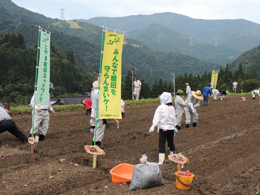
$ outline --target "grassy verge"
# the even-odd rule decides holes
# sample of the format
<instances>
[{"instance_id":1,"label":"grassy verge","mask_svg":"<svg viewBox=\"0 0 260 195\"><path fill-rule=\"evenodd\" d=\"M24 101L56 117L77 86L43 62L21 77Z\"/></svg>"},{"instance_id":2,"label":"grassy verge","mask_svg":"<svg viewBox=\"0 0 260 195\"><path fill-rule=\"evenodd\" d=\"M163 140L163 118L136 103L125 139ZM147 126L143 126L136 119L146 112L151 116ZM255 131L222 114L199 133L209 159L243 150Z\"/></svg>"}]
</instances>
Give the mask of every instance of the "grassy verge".
<instances>
[{"instance_id":1,"label":"grassy verge","mask_svg":"<svg viewBox=\"0 0 260 195\"><path fill-rule=\"evenodd\" d=\"M57 112L66 112L81 111L85 111L85 108L83 104L77 104L75 105L72 104L68 105L57 105L53 106L54 110ZM157 99L142 99L138 101L134 100L124 100L126 108L128 106L136 105L155 104L159 104L160 102L159 98L155 98ZM26 106L18 106L16 107L11 107L10 111L10 115L23 114L31 114L32 110L32 107ZM240 96L251 95L251 93L228 93L227 97L234 96ZM211 95L210 98L213 98Z\"/></svg>"}]
</instances>

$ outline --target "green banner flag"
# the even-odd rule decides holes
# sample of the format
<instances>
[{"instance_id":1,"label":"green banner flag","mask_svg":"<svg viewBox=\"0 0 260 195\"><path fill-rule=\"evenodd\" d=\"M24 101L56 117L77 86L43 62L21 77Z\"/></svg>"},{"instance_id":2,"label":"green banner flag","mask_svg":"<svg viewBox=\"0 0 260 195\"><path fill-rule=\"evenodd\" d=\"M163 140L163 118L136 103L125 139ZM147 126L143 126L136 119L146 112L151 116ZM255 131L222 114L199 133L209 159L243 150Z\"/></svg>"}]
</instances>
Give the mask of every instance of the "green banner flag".
<instances>
[{"instance_id":1,"label":"green banner flag","mask_svg":"<svg viewBox=\"0 0 260 195\"><path fill-rule=\"evenodd\" d=\"M48 105L49 99L49 95L50 75L50 34L46 32L42 31L41 30L40 49L40 54L39 63L38 74L37 87L36 104L47 105Z\"/></svg>"}]
</instances>

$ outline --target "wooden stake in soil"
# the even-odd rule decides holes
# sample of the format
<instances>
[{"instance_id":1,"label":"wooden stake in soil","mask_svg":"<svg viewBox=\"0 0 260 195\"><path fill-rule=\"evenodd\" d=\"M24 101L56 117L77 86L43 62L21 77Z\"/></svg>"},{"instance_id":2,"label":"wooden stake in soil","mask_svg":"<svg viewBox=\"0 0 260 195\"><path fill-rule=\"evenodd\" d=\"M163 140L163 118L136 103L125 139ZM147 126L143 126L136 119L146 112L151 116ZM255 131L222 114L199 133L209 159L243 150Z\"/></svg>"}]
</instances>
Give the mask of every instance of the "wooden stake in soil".
<instances>
[{"instance_id":1,"label":"wooden stake in soil","mask_svg":"<svg viewBox=\"0 0 260 195\"><path fill-rule=\"evenodd\" d=\"M31 144L31 153L34 153L34 147L35 141L34 136L30 137L29 136L28 143Z\"/></svg>"},{"instance_id":2,"label":"wooden stake in soil","mask_svg":"<svg viewBox=\"0 0 260 195\"><path fill-rule=\"evenodd\" d=\"M93 157L94 161L93 159L93 167L95 170L97 163L97 155L94 154Z\"/></svg>"},{"instance_id":3,"label":"wooden stake in soil","mask_svg":"<svg viewBox=\"0 0 260 195\"><path fill-rule=\"evenodd\" d=\"M95 170L97 163L97 156L100 155L105 155L105 153L102 149L97 146L89 145L87 145L83 148L85 148L86 152L88 152L88 153L93 155L93 167Z\"/></svg>"},{"instance_id":4,"label":"wooden stake in soil","mask_svg":"<svg viewBox=\"0 0 260 195\"><path fill-rule=\"evenodd\" d=\"M170 160L178 164L178 172L182 170L182 165L186 163L189 163L189 159L181 154L181 153L177 154L172 154L168 155L169 160Z\"/></svg>"}]
</instances>

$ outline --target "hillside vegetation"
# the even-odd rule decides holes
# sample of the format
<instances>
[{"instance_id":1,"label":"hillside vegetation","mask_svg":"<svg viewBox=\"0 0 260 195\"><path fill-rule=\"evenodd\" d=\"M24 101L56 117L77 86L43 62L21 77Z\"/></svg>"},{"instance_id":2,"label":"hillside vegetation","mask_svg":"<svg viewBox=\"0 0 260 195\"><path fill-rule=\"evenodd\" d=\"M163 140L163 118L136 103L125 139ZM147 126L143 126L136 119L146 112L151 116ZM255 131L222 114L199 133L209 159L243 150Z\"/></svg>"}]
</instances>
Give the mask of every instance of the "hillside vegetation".
<instances>
[{"instance_id":1,"label":"hillside vegetation","mask_svg":"<svg viewBox=\"0 0 260 195\"><path fill-rule=\"evenodd\" d=\"M153 20L158 22L158 18L165 19L164 23L169 25L177 19L184 24L183 18L188 22L195 22L199 27L208 24L205 36L213 36L208 34L210 28L217 31L213 24L219 24L220 28L217 33L222 33L225 38L227 32L221 28L229 23L235 29L241 29L241 23L245 27L258 29L258 25L244 20L226 21L200 21L168 13L146 16L146 22L141 15L139 22L135 19L140 17L124 17L129 24L128 28L149 26L145 29L131 33L135 39L125 39L123 48L122 67L122 98L130 100L132 95L131 70L143 83L141 98L156 98L163 91L173 91L172 80L173 71L176 77L176 89L185 89L185 82L191 83L192 89L201 89L210 82L211 70L220 70L218 88L229 90L234 79L238 81L242 91L249 91L260 84L258 75L260 70L257 65L259 61L259 53L251 50L238 57L242 61L235 61L225 66L199 59L203 58L220 63L228 62L229 59L234 59L238 51L219 44L215 46L200 42L200 40L173 29L160 24L148 24ZM27 104L33 90L36 59L36 47L38 36L38 25L51 31L51 80L56 87L55 96L67 94L84 94L91 89L93 81L97 79L100 62L100 52L102 28L92 24L80 21L67 21L52 19L17 6L9 0L1 0L0 5L0 41L0 64L1 68L0 79L0 100L5 101L11 101L20 104ZM248 38L257 42L258 37L257 30L254 34L248 33ZM242 45L248 39L240 35ZM122 18L117 18L119 30L121 24ZM133 25L128 19L133 19L137 23ZM180 28L184 31L186 24ZM198 56L200 58L195 58L190 55ZM234 34L235 40L238 34ZM164 49L164 52L156 51ZM185 52L189 55L180 54ZM192 23L191 32L194 27ZM173 50L168 49L173 46ZM229 31L228 35L233 34Z\"/></svg>"},{"instance_id":2,"label":"hillside vegetation","mask_svg":"<svg viewBox=\"0 0 260 195\"><path fill-rule=\"evenodd\" d=\"M233 71L234 70L238 69L240 65L242 65L245 72L249 72L253 70L254 68L259 74L260 72L260 45L253 49L243 53L236 59L232 62L230 63L230 67Z\"/></svg>"},{"instance_id":3,"label":"hillside vegetation","mask_svg":"<svg viewBox=\"0 0 260 195\"><path fill-rule=\"evenodd\" d=\"M217 44L226 46L242 52L246 51L260 44L260 26L259 24L242 19L230 20L212 20L194 19L180 14L172 13L155 13L157 14L145 15L138 15L122 17L97 17L86 20L80 20L96 25L103 25L108 26L115 29L124 29L128 33L133 31L137 31L145 28L154 23L159 24L174 31L185 35L192 38L194 42L213 45Z\"/></svg>"},{"instance_id":4,"label":"hillside vegetation","mask_svg":"<svg viewBox=\"0 0 260 195\"><path fill-rule=\"evenodd\" d=\"M33 12L26 10L15 5L9 0L4 0L0 2L0 6L5 12L1 12L0 15L4 14L3 20L6 25L6 28L1 30L0 33L21 33L24 37L25 41L28 46L34 46L37 42L38 25L52 32L51 39L53 46L65 54L71 50L75 56L75 65L83 70L85 72L97 76L100 60L100 50L102 29L100 27L90 24L79 22L77 22L80 28L70 28L73 22L61 21L62 20L48 18ZM123 49L122 70L122 77L124 82L127 71L136 68L138 76L146 80L149 84L151 86L154 81L163 77L165 80L170 81L171 77L169 73L174 71L178 75L185 73L201 74L206 70L210 71L212 68L219 69L220 65L197 59L186 55L182 55L178 53L170 53L166 54L162 52L157 52L146 47L135 47L141 44L139 41L127 39Z\"/></svg>"},{"instance_id":5,"label":"hillside vegetation","mask_svg":"<svg viewBox=\"0 0 260 195\"><path fill-rule=\"evenodd\" d=\"M29 100L33 94L36 68L36 55L37 51L36 46L27 48L22 35L18 33L17 37L14 33L12 34L6 34L2 37L0 37L0 62L1 66L0 77L0 99L4 102L13 102L19 104L28 104ZM51 82L53 82L56 90L52 92L55 96L63 94L69 94L76 93L83 94L92 89L92 81L96 79L90 74L86 74L80 69L75 66L75 62L73 52L69 51L66 55L61 52L51 45L51 70L50 74Z\"/></svg>"},{"instance_id":6,"label":"hillside vegetation","mask_svg":"<svg viewBox=\"0 0 260 195\"><path fill-rule=\"evenodd\" d=\"M163 52L175 52L187 55L211 62L217 63L223 66L232 61L239 56L241 52L223 45L219 45L215 44L216 45L198 43L192 40L192 38L179 33L165 27L159 24L153 24L143 29L127 34L131 38L137 40L147 45L151 49Z\"/></svg>"}]
</instances>

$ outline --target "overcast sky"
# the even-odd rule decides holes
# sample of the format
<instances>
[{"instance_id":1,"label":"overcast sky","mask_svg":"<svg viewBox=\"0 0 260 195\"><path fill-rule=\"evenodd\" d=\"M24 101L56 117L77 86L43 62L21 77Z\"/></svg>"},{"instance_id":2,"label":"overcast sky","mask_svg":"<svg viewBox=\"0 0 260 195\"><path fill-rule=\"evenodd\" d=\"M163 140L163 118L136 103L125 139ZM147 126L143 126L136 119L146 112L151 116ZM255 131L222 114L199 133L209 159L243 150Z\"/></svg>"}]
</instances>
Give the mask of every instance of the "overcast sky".
<instances>
[{"instance_id":1,"label":"overcast sky","mask_svg":"<svg viewBox=\"0 0 260 195\"><path fill-rule=\"evenodd\" d=\"M155 13L172 12L198 19L245 19L260 24L260 0L12 0L16 5L52 18L57 18L61 19L61 9L64 9L64 16L65 20L78 19L88 19L101 16L108 17L118 17L141 14L144 15L149 15Z\"/></svg>"}]
</instances>

